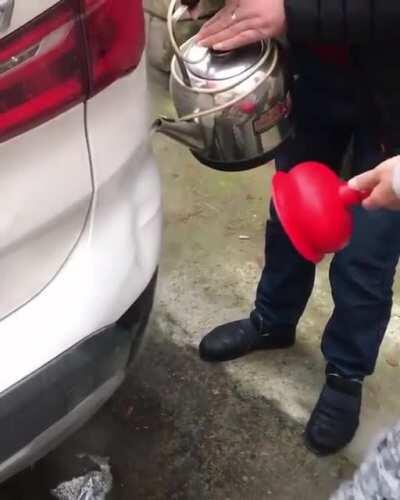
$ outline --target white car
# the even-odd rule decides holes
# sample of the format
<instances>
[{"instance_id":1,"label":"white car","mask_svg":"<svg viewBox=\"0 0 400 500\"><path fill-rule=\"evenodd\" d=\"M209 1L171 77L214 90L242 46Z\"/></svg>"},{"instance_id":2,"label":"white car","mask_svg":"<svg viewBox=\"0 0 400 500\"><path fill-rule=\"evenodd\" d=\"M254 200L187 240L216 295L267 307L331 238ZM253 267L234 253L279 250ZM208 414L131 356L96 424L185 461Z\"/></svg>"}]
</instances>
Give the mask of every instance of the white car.
<instances>
[{"instance_id":1,"label":"white car","mask_svg":"<svg viewBox=\"0 0 400 500\"><path fill-rule=\"evenodd\" d=\"M110 396L123 380L127 365L135 354L152 306L161 241L161 203L159 175L149 145L149 118L144 56L144 22L141 0L0 0L0 409L0 482L37 460L91 416Z\"/></svg>"}]
</instances>

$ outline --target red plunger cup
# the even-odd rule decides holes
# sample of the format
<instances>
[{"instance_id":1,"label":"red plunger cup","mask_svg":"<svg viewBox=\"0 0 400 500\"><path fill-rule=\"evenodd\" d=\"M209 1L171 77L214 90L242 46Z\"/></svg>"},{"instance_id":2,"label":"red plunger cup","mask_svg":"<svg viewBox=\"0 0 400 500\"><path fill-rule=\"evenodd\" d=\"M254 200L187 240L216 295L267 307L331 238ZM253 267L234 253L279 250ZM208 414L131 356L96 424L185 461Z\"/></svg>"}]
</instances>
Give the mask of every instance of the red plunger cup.
<instances>
[{"instance_id":1,"label":"red plunger cup","mask_svg":"<svg viewBox=\"0 0 400 500\"><path fill-rule=\"evenodd\" d=\"M306 259L314 263L320 262L326 254L336 252L344 248L349 242L352 232L352 216L351 207L360 204L369 194L350 188L347 183L341 180L330 168L323 164L315 162L306 162L296 166L288 173L279 172L275 174L272 183L272 196L278 216L289 238L299 253Z\"/></svg>"}]
</instances>

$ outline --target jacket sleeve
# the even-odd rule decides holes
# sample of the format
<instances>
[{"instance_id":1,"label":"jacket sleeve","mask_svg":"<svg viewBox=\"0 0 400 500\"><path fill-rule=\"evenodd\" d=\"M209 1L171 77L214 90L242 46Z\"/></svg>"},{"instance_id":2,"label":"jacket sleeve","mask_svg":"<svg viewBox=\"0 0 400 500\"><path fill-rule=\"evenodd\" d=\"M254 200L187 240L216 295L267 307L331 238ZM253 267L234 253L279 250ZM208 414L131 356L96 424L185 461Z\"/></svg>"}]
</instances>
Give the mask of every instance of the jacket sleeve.
<instances>
[{"instance_id":1,"label":"jacket sleeve","mask_svg":"<svg viewBox=\"0 0 400 500\"><path fill-rule=\"evenodd\" d=\"M284 0L286 11L289 39L296 42L342 42L352 44L364 44L374 42L400 41L400 0Z\"/></svg>"}]
</instances>

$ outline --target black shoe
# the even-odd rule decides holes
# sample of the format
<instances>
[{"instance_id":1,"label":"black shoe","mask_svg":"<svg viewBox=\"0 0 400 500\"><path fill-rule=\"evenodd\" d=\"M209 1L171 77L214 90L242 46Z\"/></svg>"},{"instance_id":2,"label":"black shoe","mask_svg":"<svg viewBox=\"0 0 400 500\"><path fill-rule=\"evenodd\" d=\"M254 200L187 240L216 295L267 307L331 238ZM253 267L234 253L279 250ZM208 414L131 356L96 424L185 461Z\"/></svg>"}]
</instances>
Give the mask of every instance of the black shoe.
<instances>
[{"instance_id":1,"label":"black shoe","mask_svg":"<svg viewBox=\"0 0 400 500\"><path fill-rule=\"evenodd\" d=\"M254 311L250 318L225 324L216 328L206 335L201 342L199 348L200 357L206 361L228 361L242 356L255 350L264 349L279 349L291 347L295 341L295 328L288 328L271 331L267 331L263 324L262 318Z\"/></svg>"},{"instance_id":2,"label":"black shoe","mask_svg":"<svg viewBox=\"0 0 400 500\"><path fill-rule=\"evenodd\" d=\"M347 379L335 373L328 373L327 378L319 399L307 425L305 435L305 443L308 449L319 456L325 456L338 452L351 442L358 428L362 396L362 381L354 379Z\"/></svg>"}]
</instances>

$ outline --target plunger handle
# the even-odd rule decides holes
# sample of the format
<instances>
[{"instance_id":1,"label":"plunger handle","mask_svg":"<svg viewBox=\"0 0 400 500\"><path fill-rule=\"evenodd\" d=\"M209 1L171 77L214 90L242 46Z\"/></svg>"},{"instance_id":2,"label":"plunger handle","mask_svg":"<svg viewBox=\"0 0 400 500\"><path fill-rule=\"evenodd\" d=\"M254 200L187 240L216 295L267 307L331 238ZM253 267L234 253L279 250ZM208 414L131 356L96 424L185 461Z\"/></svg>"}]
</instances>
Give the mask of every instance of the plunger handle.
<instances>
[{"instance_id":1,"label":"plunger handle","mask_svg":"<svg viewBox=\"0 0 400 500\"><path fill-rule=\"evenodd\" d=\"M369 196L370 192L366 191L362 191L356 190L350 187L347 183L343 183L339 189L339 195L345 206L349 206L348 207L361 204L361 202Z\"/></svg>"}]
</instances>

